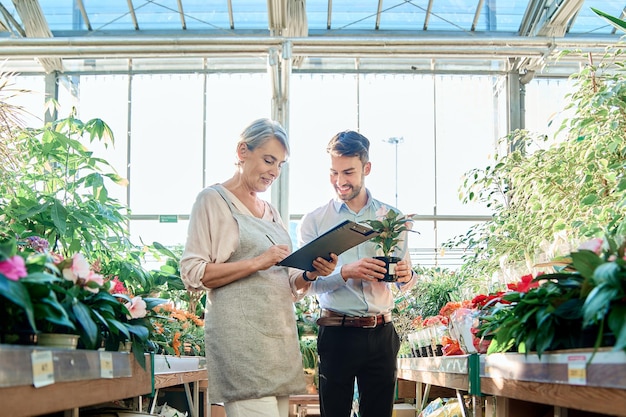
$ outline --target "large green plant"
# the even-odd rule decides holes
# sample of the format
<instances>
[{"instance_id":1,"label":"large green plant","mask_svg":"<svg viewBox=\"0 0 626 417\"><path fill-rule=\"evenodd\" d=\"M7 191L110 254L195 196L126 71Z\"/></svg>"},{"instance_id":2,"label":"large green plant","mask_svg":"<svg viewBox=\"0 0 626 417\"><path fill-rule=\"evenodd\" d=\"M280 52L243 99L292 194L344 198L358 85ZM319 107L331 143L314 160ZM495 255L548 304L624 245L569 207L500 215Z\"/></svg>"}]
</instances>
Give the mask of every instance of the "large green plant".
<instances>
[{"instance_id":1,"label":"large green plant","mask_svg":"<svg viewBox=\"0 0 626 417\"><path fill-rule=\"evenodd\" d=\"M557 236L569 242L600 234L610 223L618 223L625 218L626 162L626 87L621 49L611 52L599 65L589 65L573 77L576 88L570 95L567 108L574 114L563 122L560 130L568 135L566 140L553 144L545 137L521 130L513 132L505 138L508 152L496 154L493 164L485 168L472 170L468 173L461 188L462 199L466 202L477 201L485 203L494 211L493 219L469 230L467 234L449 242L447 246L463 246L472 249L462 269L467 277L490 277L503 268L517 268L517 276L530 272Z\"/></svg>"},{"instance_id":2,"label":"large green plant","mask_svg":"<svg viewBox=\"0 0 626 417\"><path fill-rule=\"evenodd\" d=\"M106 184L107 179L119 184L124 184L125 180L115 173L106 161L93 155L83 144L83 140L99 140L112 142L113 138L110 128L99 118L83 122L72 113L67 118L50 123L39 129L23 129L16 137L12 152L20 167L6 174L8 181L0 185L0 227L19 236L39 236L48 240L51 249L65 257L81 251L91 258L93 253L108 254L112 245L118 245L126 240L126 225L125 208L109 196Z\"/></svg>"}]
</instances>

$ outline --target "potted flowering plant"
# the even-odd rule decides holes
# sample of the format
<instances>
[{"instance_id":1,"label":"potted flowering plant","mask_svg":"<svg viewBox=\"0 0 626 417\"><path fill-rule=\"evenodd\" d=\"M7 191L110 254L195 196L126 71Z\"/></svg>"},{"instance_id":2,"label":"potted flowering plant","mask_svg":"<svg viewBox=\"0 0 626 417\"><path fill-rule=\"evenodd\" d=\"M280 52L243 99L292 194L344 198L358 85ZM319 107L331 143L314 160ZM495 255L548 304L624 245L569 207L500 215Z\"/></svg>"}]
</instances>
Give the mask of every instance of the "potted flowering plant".
<instances>
[{"instance_id":1,"label":"potted flowering plant","mask_svg":"<svg viewBox=\"0 0 626 417\"><path fill-rule=\"evenodd\" d=\"M145 367L144 352L154 350L149 336L154 330L147 314L165 299L132 297L128 294L112 292L119 288L114 281L108 281L90 266L82 254L78 253L68 260L46 250L46 241L32 238L18 241L13 237L0 242L0 296L5 298L0 316L0 332L6 336L2 341L6 343L22 343L21 339L10 335L24 333L33 335L31 342L35 343L40 335L46 333L72 334L80 337L78 347L88 349L102 349L117 351L122 343L130 342L138 362Z\"/></svg>"},{"instance_id":2,"label":"potted flowering plant","mask_svg":"<svg viewBox=\"0 0 626 417\"><path fill-rule=\"evenodd\" d=\"M550 350L588 347L613 346L614 350L626 350L626 269L626 260L624 256L626 241L612 233L602 239L598 238L585 242L577 250L566 256L549 263L557 272L524 276L520 282L509 286L509 291L501 292L488 296L477 296L474 301L481 311L476 333L479 338L492 340L487 353L504 352L515 349L521 352L536 351L539 357L543 352Z\"/></svg>"},{"instance_id":3,"label":"potted flowering plant","mask_svg":"<svg viewBox=\"0 0 626 417\"><path fill-rule=\"evenodd\" d=\"M376 256L375 258L385 261L387 270L385 276L381 281L393 282L397 280L395 272L395 265L402 259L394 254L398 251L398 245L405 240L405 232L411 231L413 215L403 215L396 211L385 206L381 206L376 213L376 219L363 221L379 234L371 239L380 251L382 256Z\"/></svg>"}]
</instances>

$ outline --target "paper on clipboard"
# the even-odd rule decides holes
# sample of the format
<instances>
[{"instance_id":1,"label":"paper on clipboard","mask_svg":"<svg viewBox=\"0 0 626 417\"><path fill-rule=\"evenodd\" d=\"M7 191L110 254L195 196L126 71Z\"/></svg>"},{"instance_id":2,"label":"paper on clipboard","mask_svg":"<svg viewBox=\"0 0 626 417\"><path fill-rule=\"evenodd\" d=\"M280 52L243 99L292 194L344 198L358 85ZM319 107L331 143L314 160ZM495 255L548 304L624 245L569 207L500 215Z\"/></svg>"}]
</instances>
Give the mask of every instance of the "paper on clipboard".
<instances>
[{"instance_id":1,"label":"paper on clipboard","mask_svg":"<svg viewBox=\"0 0 626 417\"><path fill-rule=\"evenodd\" d=\"M312 270L312 263L318 256L329 260L329 254L334 253L338 255L353 247L378 235L379 233L368 227L349 220L345 220L296 251L277 264L280 265L293 267L304 270Z\"/></svg>"}]
</instances>

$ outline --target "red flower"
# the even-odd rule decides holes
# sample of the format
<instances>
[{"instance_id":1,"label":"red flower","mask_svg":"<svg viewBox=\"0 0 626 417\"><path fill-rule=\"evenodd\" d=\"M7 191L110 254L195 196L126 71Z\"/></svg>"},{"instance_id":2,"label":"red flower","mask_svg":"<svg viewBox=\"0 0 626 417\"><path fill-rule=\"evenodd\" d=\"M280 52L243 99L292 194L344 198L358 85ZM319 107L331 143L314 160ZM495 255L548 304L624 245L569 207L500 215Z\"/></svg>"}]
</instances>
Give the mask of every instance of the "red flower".
<instances>
[{"instance_id":1,"label":"red flower","mask_svg":"<svg viewBox=\"0 0 626 417\"><path fill-rule=\"evenodd\" d=\"M509 303L506 301L502 300L502 295L503 297L504 292L501 291L487 295L482 294L478 295L472 299L472 303L473 307L479 309L484 307L488 305L491 305L497 302L504 303Z\"/></svg>"},{"instance_id":2,"label":"red flower","mask_svg":"<svg viewBox=\"0 0 626 417\"><path fill-rule=\"evenodd\" d=\"M110 292L114 294L128 294L128 291L125 286L124 283L120 281L118 277L117 276L108 282L110 282Z\"/></svg>"},{"instance_id":3,"label":"red flower","mask_svg":"<svg viewBox=\"0 0 626 417\"><path fill-rule=\"evenodd\" d=\"M521 279L518 283L508 284L507 285L508 290L516 291L522 293L526 293L532 288L536 288L539 286L539 282L535 281L533 283L533 276L530 274L521 277ZM538 274L538 276L540 275L542 274Z\"/></svg>"}]
</instances>

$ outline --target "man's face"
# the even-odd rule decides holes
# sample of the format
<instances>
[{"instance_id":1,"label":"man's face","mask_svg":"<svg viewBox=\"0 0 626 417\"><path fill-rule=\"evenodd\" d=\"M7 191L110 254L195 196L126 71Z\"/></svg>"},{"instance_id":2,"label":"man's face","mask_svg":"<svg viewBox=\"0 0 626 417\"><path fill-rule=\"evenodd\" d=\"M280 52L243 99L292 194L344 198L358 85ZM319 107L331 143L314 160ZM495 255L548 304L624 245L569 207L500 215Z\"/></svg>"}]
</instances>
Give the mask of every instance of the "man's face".
<instances>
[{"instance_id":1,"label":"man's face","mask_svg":"<svg viewBox=\"0 0 626 417\"><path fill-rule=\"evenodd\" d=\"M339 198L343 201L349 201L355 198L362 192L364 192L364 182L365 176L369 174L371 164L369 162L364 165L358 157L340 156L331 156L330 180Z\"/></svg>"}]
</instances>

